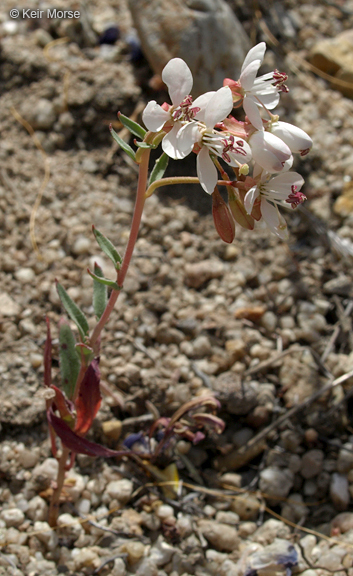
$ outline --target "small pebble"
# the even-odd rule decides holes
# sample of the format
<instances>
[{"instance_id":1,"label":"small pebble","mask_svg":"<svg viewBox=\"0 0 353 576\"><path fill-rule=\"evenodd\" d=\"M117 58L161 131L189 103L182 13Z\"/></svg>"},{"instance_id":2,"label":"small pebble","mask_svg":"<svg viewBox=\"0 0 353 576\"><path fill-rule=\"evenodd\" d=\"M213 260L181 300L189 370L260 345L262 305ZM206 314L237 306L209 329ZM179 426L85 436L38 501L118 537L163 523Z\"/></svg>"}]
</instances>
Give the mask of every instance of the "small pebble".
<instances>
[{"instance_id":1,"label":"small pebble","mask_svg":"<svg viewBox=\"0 0 353 576\"><path fill-rule=\"evenodd\" d=\"M336 509L343 511L347 509L350 500L349 487L348 480L346 476L337 473L333 473L331 479L330 489L330 493L331 499Z\"/></svg>"},{"instance_id":2,"label":"small pebble","mask_svg":"<svg viewBox=\"0 0 353 576\"><path fill-rule=\"evenodd\" d=\"M2 511L0 514L1 519L5 522L7 527L17 527L19 526L23 523L25 516L21 509L15 508L10 508Z\"/></svg>"}]
</instances>

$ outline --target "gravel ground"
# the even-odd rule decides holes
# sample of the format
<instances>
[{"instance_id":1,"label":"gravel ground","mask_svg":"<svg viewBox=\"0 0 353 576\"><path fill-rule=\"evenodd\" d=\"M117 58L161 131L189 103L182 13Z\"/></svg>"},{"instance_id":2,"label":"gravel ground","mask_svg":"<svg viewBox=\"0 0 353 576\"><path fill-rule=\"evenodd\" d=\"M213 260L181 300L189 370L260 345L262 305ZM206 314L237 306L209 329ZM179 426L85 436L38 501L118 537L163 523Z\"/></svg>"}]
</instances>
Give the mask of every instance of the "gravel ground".
<instances>
[{"instance_id":1,"label":"gravel ground","mask_svg":"<svg viewBox=\"0 0 353 576\"><path fill-rule=\"evenodd\" d=\"M58 530L47 525L48 505L57 464L51 456L42 390L45 314L51 319L54 332L62 311L53 283L57 278L93 321L91 280L85 269L96 260L102 261L107 277L112 271L98 249L91 232L92 222L123 252L131 219L137 175L135 166L112 145L108 127L118 112L137 115L149 98L164 99L147 84L152 74L145 60L132 61L127 38L132 23L124 1L95 0L89 3L93 24L82 31L59 21L9 21L8 14L14 3L5 0L1 8L0 204L1 210L0 305L1 373L0 408L0 574L15 576L89 575L200 576L253 576L265 566L280 573L327 574L353 574L353 433L351 389L353 384L352 301L353 208L351 203L353 170L353 102L302 65L315 43L353 28L353 3L313 1L256 2L257 12L241 0L230 2L248 34L259 40L276 41L266 63L290 72L290 93L281 100L280 114L309 133L315 143L312 152L294 167L305 177L306 208L286 215L291 233L288 245L261 228L252 232L238 229L233 245L222 244L213 227L210 199L199 187L166 189L148 200L134 258L118 305L102 338L101 375L109 389L89 437L116 449L129 434L148 429L154 414L171 415L184 403L203 394L214 394L222 404L218 415L227 423L223 435L210 434L196 446L181 440L157 467L157 472L174 462L181 480L177 494L153 485L157 473L135 462L92 459L80 455L65 484ZM51 172L37 213L35 231L41 258L33 251L28 222L43 180L45 165ZM96 47L92 29L98 35L112 23L119 24L122 36L113 47ZM44 49L51 40L68 36L73 40ZM35 139L23 128L22 117L35 129ZM193 175L193 161L183 163L184 174Z\"/></svg>"}]
</instances>

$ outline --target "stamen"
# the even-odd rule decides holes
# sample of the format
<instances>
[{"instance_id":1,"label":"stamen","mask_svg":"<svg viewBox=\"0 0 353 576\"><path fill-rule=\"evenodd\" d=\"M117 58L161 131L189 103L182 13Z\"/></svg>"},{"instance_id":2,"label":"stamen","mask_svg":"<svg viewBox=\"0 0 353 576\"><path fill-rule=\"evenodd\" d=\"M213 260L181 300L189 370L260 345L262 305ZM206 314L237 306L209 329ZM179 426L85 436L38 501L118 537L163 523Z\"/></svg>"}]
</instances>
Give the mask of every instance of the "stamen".
<instances>
[{"instance_id":1,"label":"stamen","mask_svg":"<svg viewBox=\"0 0 353 576\"><path fill-rule=\"evenodd\" d=\"M297 186L293 185L291 187L291 193L286 200L287 203L291 204L291 206L294 210L299 204L301 204L306 200L306 196L301 192L297 190Z\"/></svg>"},{"instance_id":2,"label":"stamen","mask_svg":"<svg viewBox=\"0 0 353 576\"><path fill-rule=\"evenodd\" d=\"M173 121L183 120L188 121L194 120L193 119L200 110L200 107L189 108L192 104L192 95L187 95L180 104L174 111L172 114Z\"/></svg>"},{"instance_id":3,"label":"stamen","mask_svg":"<svg viewBox=\"0 0 353 576\"><path fill-rule=\"evenodd\" d=\"M280 72L276 69L275 69L273 73L273 78L274 82L271 84L274 86L280 91L285 93L289 92L289 88L283 83L288 79L288 75L286 73Z\"/></svg>"}]
</instances>

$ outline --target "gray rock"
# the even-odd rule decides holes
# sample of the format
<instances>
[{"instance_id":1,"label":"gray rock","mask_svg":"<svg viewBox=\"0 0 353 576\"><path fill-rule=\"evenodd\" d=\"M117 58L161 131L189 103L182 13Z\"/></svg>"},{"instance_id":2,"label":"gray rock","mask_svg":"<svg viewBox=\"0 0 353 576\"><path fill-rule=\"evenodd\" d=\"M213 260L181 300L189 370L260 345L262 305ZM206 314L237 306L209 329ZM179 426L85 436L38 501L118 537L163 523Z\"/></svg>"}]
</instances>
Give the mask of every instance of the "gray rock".
<instances>
[{"instance_id":1,"label":"gray rock","mask_svg":"<svg viewBox=\"0 0 353 576\"><path fill-rule=\"evenodd\" d=\"M340 474L334 473L331 478L330 493L331 499L336 509L342 511L346 510L348 506L350 498L349 489L349 485L348 480L346 476Z\"/></svg>"},{"instance_id":2,"label":"gray rock","mask_svg":"<svg viewBox=\"0 0 353 576\"><path fill-rule=\"evenodd\" d=\"M289 470L285 469L281 469L274 466L266 468L260 473L260 481L259 486L261 491L265 493L269 497L286 497L293 485L294 477L293 473Z\"/></svg>"},{"instance_id":3,"label":"gray rock","mask_svg":"<svg viewBox=\"0 0 353 576\"><path fill-rule=\"evenodd\" d=\"M337 471L340 473L348 473L353 467L353 444L349 442L343 445L339 452L337 462Z\"/></svg>"},{"instance_id":4,"label":"gray rock","mask_svg":"<svg viewBox=\"0 0 353 576\"><path fill-rule=\"evenodd\" d=\"M321 471L323 466L324 454L321 450L314 449L305 453L302 458L301 469L301 474L304 478L309 479L314 477L318 475Z\"/></svg>"},{"instance_id":5,"label":"gray rock","mask_svg":"<svg viewBox=\"0 0 353 576\"><path fill-rule=\"evenodd\" d=\"M240 23L230 8L224 0L155 0L129 0L129 5L135 26L138 31L144 53L155 73L159 74L170 59L174 57L179 57L185 60L193 73L194 79L193 94L198 95L210 90L215 90L221 87L226 76L237 80L243 60L250 47L250 42Z\"/></svg>"}]
</instances>

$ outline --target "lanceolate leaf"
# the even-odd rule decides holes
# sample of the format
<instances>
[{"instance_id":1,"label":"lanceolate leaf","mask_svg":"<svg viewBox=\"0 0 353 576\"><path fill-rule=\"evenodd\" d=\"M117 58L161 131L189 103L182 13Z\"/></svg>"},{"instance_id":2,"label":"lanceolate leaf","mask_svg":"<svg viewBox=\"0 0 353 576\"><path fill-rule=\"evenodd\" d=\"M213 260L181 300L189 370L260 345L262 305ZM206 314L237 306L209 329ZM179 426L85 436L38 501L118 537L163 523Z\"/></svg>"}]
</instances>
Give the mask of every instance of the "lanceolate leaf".
<instances>
[{"instance_id":1,"label":"lanceolate leaf","mask_svg":"<svg viewBox=\"0 0 353 576\"><path fill-rule=\"evenodd\" d=\"M107 294L107 287L99 282L96 278L98 277L103 278L103 271L101 267L96 263L94 265L93 288L93 306L96 317L100 319L106 307L108 297Z\"/></svg>"},{"instance_id":2,"label":"lanceolate leaf","mask_svg":"<svg viewBox=\"0 0 353 576\"><path fill-rule=\"evenodd\" d=\"M51 379L52 357L52 344L50 328L50 322L48 317L46 317L47 331L47 335L45 343L44 354L44 385L48 387L51 385Z\"/></svg>"},{"instance_id":3,"label":"lanceolate leaf","mask_svg":"<svg viewBox=\"0 0 353 576\"><path fill-rule=\"evenodd\" d=\"M136 158L134 150L115 132L111 125L110 126L110 131L113 138L119 145L128 155L131 158L136 162Z\"/></svg>"},{"instance_id":4,"label":"lanceolate leaf","mask_svg":"<svg viewBox=\"0 0 353 576\"><path fill-rule=\"evenodd\" d=\"M115 248L111 241L92 225L92 229L98 244L107 257L111 259L116 269L119 270L122 262L122 258Z\"/></svg>"},{"instance_id":5,"label":"lanceolate leaf","mask_svg":"<svg viewBox=\"0 0 353 576\"><path fill-rule=\"evenodd\" d=\"M151 173L149 181L149 185L150 185L157 180L161 179L163 177L168 165L169 159L168 155L167 154L163 152L159 159L156 160L154 167Z\"/></svg>"},{"instance_id":6,"label":"lanceolate leaf","mask_svg":"<svg viewBox=\"0 0 353 576\"><path fill-rule=\"evenodd\" d=\"M147 132L146 131L143 127L129 118L125 116L119 112L118 117L120 121L130 132L136 136L141 138L143 140Z\"/></svg>"},{"instance_id":7,"label":"lanceolate leaf","mask_svg":"<svg viewBox=\"0 0 353 576\"><path fill-rule=\"evenodd\" d=\"M125 451L117 451L106 448L98 444L89 441L73 432L69 426L60 418L54 415L52 410L50 408L47 413L48 422L52 427L57 435L62 441L63 445L73 452L79 454L83 454L94 457L107 457L122 456L129 453Z\"/></svg>"},{"instance_id":8,"label":"lanceolate leaf","mask_svg":"<svg viewBox=\"0 0 353 576\"><path fill-rule=\"evenodd\" d=\"M82 340L84 340L88 336L89 330L88 322L80 308L75 304L65 290L58 282L56 286L61 301L65 309L69 316L75 323L80 333Z\"/></svg>"},{"instance_id":9,"label":"lanceolate leaf","mask_svg":"<svg viewBox=\"0 0 353 576\"><path fill-rule=\"evenodd\" d=\"M70 327L66 320L61 320L59 330L59 352L60 368L62 387L66 395L70 400L73 396L76 383L80 368L80 361L76 349L76 344L74 336Z\"/></svg>"},{"instance_id":10,"label":"lanceolate leaf","mask_svg":"<svg viewBox=\"0 0 353 576\"><path fill-rule=\"evenodd\" d=\"M98 361L94 359L88 368L80 385L78 396L75 403L77 418L75 428L75 432L81 435L85 435L91 427L93 420L97 413L101 404L100 383L100 373L98 365Z\"/></svg>"},{"instance_id":11,"label":"lanceolate leaf","mask_svg":"<svg viewBox=\"0 0 353 576\"><path fill-rule=\"evenodd\" d=\"M139 148L143 148L147 149L150 148L150 149L154 148L154 145L146 142L142 142L135 140L134 139L134 144Z\"/></svg>"},{"instance_id":12,"label":"lanceolate leaf","mask_svg":"<svg viewBox=\"0 0 353 576\"><path fill-rule=\"evenodd\" d=\"M118 290L121 289L116 282L113 281L105 278L101 276L95 274L88 269L87 270L88 274L97 282L100 284L104 285L114 290Z\"/></svg>"}]
</instances>

